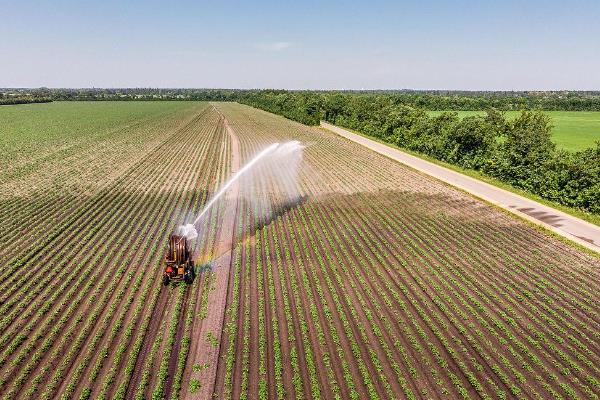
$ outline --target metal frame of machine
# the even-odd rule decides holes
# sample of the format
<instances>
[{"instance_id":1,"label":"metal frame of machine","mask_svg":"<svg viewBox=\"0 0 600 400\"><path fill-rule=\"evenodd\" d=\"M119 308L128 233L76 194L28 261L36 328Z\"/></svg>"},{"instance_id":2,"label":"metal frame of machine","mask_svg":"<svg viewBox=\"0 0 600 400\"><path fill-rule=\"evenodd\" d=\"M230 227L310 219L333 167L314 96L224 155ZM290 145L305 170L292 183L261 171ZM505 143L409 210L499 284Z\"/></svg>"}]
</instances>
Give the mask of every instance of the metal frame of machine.
<instances>
[{"instance_id":1,"label":"metal frame of machine","mask_svg":"<svg viewBox=\"0 0 600 400\"><path fill-rule=\"evenodd\" d=\"M195 276L191 247L186 237L173 234L169 238L169 242L167 254L165 256L165 268L163 274L163 284L167 285L172 281L176 282L181 281L185 282L187 284L191 284Z\"/></svg>"}]
</instances>

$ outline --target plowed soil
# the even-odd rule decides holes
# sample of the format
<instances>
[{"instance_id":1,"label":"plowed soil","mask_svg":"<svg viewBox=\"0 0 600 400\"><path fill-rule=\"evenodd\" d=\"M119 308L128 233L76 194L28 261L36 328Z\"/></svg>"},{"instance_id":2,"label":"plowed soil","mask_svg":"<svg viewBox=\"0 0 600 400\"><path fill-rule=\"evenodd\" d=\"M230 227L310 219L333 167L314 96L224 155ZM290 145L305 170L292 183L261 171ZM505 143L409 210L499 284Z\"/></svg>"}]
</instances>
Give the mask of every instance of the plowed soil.
<instances>
[{"instance_id":1,"label":"plowed soil","mask_svg":"<svg viewBox=\"0 0 600 400\"><path fill-rule=\"evenodd\" d=\"M14 161L0 172L0 342L0 393L2 398L104 398L109 399L368 398L597 398L600 394L600 261L465 193L324 130L306 126L236 103L184 103L174 104L121 105L132 109L99 121L92 105L78 109L90 118L62 120L59 131L37 139L38 151L32 152L30 142L16 135L5 144ZM192 220L224 181L267 145L297 139L306 146L298 179L299 199L291 204L279 204L280 194L272 181L255 182L250 194L277 204L267 220L258 219L262 209L238 193L248 188L232 187L223 203L210 212L194 245L198 276L192 285L161 285L166 240L179 224Z\"/></svg>"}]
</instances>

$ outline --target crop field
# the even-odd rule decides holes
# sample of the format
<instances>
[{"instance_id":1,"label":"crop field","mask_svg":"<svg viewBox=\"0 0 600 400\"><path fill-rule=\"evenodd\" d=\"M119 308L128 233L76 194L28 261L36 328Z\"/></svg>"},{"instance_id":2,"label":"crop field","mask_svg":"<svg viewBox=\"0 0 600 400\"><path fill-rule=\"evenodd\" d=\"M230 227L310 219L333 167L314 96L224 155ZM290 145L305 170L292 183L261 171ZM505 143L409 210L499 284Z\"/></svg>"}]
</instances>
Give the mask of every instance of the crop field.
<instances>
[{"instance_id":1,"label":"crop field","mask_svg":"<svg viewBox=\"0 0 600 400\"><path fill-rule=\"evenodd\" d=\"M600 112L594 111L544 111L544 113L549 115L552 119L553 131L552 129L553 140L559 148L571 151L575 151L584 150L591 147L594 147L596 142L600 140ZM454 111L461 117L476 115L485 115L484 111ZM519 115L519 111L507 111L506 114L509 118ZM439 115L442 111L429 111L429 115Z\"/></svg>"},{"instance_id":2,"label":"crop field","mask_svg":"<svg viewBox=\"0 0 600 400\"><path fill-rule=\"evenodd\" d=\"M58 103L0 108L0 282L0 398L108 399L373 398L599 399L600 393L600 261L466 194L328 132L234 103L166 102ZM163 259L168 236L178 226L197 214L230 174L271 143L297 139L305 146L299 179L300 201L277 208L271 218L261 218L260 204L243 197L212 211L194 246L199 271L193 284L162 286ZM253 198L276 197L278 192L269 181L251 187Z\"/></svg>"}]
</instances>

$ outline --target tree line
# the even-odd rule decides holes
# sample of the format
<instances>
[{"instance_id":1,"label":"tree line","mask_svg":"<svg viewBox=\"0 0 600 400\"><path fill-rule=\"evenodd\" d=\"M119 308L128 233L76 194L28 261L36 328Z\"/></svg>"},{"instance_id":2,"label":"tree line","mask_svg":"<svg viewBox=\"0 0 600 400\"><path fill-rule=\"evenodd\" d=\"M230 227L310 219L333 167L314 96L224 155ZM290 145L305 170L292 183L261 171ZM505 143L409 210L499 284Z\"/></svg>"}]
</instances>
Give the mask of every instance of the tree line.
<instances>
[{"instance_id":1,"label":"tree line","mask_svg":"<svg viewBox=\"0 0 600 400\"><path fill-rule=\"evenodd\" d=\"M334 98L338 101L345 102L356 97L364 97L367 102L374 99L379 102L383 100L397 105L402 104L429 110L486 110L492 108L500 110L531 110L600 111L600 92L594 91L454 91L430 90L425 91L409 90L317 91L253 90L231 89L203 89L159 88L69 88L56 89L40 88L38 89L0 89L0 99L4 92L16 92L23 97L27 96L66 101L72 100L93 101L109 100L114 101L127 101L132 100L155 101L165 100L230 101L258 102L261 98L270 102L288 101L293 102L301 98L306 104L310 102L319 104L325 99Z\"/></svg>"},{"instance_id":2,"label":"tree line","mask_svg":"<svg viewBox=\"0 0 600 400\"><path fill-rule=\"evenodd\" d=\"M404 91L402 92L381 92L392 98L395 102L429 110L443 111L448 110L486 110L490 108L495 108L501 110L510 110L583 111L600 111L600 92L566 92L560 91L538 92L475 92L453 91L426 91L420 92ZM372 95L378 93L362 92L363 95Z\"/></svg>"},{"instance_id":3,"label":"tree line","mask_svg":"<svg viewBox=\"0 0 600 400\"><path fill-rule=\"evenodd\" d=\"M48 97L44 97L22 96L5 96L0 92L0 105L15 105L22 104L39 103L43 103L52 102L52 99Z\"/></svg>"},{"instance_id":4,"label":"tree line","mask_svg":"<svg viewBox=\"0 0 600 400\"><path fill-rule=\"evenodd\" d=\"M359 95L344 93L286 92L275 91L256 91L245 93L240 102L307 124L316 124L321 120L358 131L409 150L415 151L445 162L482 172L501 181L560 204L594 213L600 214L600 142L585 151L571 152L558 149L551 139L551 121L548 115L536 110L523 110L517 118L508 119L500 109L488 108L485 115L460 118L456 112L444 112L437 116L431 116L422 108L400 102L392 95Z\"/></svg>"}]
</instances>

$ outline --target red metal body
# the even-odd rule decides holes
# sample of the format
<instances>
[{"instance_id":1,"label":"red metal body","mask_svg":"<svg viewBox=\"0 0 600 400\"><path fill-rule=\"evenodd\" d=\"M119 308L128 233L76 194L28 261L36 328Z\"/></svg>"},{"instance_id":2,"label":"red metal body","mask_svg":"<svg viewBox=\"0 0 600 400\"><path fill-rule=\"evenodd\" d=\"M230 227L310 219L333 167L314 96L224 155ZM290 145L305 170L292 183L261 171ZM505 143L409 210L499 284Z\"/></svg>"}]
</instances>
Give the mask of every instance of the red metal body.
<instances>
[{"instance_id":1,"label":"red metal body","mask_svg":"<svg viewBox=\"0 0 600 400\"><path fill-rule=\"evenodd\" d=\"M180 281L182 280L187 283L191 283L194 278L194 263L192 257L191 247L186 237L173 234L169 236L169 242L167 252L165 256L165 268L163 276L163 282L166 286L170 281Z\"/></svg>"}]
</instances>

